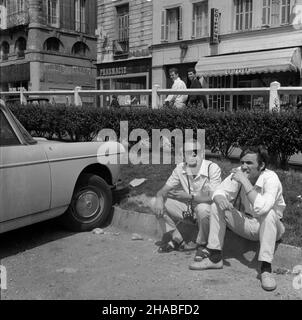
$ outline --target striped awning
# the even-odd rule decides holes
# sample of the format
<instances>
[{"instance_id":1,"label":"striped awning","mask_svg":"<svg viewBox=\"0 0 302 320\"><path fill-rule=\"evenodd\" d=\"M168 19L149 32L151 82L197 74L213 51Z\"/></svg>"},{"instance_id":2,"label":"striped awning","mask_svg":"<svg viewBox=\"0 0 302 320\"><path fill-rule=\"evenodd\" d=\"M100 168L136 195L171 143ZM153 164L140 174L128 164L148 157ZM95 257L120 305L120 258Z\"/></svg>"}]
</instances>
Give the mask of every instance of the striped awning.
<instances>
[{"instance_id":1,"label":"striped awning","mask_svg":"<svg viewBox=\"0 0 302 320\"><path fill-rule=\"evenodd\" d=\"M204 57L199 60L195 67L198 75L203 76L212 76L235 75L244 74L267 73L286 71L299 71L301 67L301 53L300 48L288 48L284 49L272 50L258 52L240 53L227 55L223 55Z\"/></svg>"}]
</instances>

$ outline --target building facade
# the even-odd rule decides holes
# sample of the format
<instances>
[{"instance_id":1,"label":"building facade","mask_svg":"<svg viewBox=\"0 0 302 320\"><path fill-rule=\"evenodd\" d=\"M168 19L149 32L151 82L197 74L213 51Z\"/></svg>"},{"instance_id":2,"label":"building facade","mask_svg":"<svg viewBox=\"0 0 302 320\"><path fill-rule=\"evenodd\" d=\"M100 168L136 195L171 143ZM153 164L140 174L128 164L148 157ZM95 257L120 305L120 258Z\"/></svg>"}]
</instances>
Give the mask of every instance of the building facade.
<instances>
[{"instance_id":1,"label":"building facade","mask_svg":"<svg viewBox=\"0 0 302 320\"><path fill-rule=\"evenodd\" d=\"M96 74L96 45L97 39L95 35L96 25L96 0L0 0L0 13L1 17L0 32L0 91L15 91L21 88L31 91L42 90L69 90L79 86L85 89L94 89ZM66 102L67 97L54 97L56 102ZM86 97L87 103L93 103L93 99Z\"/></svg>"},{"instance_id":2,"label":"building facade","mask_svg":"<svg viewBox=\"0 0 302 320\"><path fill-rule=\"evenodd\" d=\"M298 0L186 0L182 1L174 0L153 0L153 20L152 71L153 77L152 84L159 84L162 88L169 87L168 71L170 67L177 67L183 80L187 80L186 70L190 67L195 67L197 72L207 86L212 88L235 87L268 87L272 81L278 81L283 86L301 86L301 62L302 32L301 25L302 1ZM255 109L262 109L268 107L268 97L256 95L235 96L223 95L208 96L210 108L221 110L235 110L240 108ZM283 95L281 104L288 106L295 103L296 98Z\"/></svg>"},{"instance_id":3,"label":"building facade","mask_svg":"<svg viewBox=\"0 0 302 320\"><path fill-rule=\"evenodd\" d=\"M152 1L142 0L98 0L97 19L98 26L97 31L98 36L97 49L97 89L144 89L151 88L152 78L152 58L150 48L152 41L152 22L153 16ZM129 95L127 96L118 96L119 105L149 105L150 101L148 96ZM112 96L103 96L99 101L100 106L109 106L112 100Z\"/></svg>"}]
</instances>

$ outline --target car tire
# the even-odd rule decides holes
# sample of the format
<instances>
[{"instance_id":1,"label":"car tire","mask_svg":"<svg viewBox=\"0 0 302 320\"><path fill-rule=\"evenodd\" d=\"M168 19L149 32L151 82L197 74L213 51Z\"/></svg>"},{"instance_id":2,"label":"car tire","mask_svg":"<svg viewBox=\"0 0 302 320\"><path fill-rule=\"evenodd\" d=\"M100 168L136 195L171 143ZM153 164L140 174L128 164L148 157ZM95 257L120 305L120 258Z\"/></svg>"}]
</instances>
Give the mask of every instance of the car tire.
<instances>
[{"instance_id":1,"label":"car tire","mask_svg":"<svg viewBox=\"0 0 302 320\"><path fill-rule=\"evenodd\" d=\"M101 226L106 220L111 211L112 205L112 192L108 184L100 176L92 174L83 174L77 183L73 194L71 202L66 212L62 217L63 224L69 229L73 231L88 231Z\"/></svg>"}]
</instances>

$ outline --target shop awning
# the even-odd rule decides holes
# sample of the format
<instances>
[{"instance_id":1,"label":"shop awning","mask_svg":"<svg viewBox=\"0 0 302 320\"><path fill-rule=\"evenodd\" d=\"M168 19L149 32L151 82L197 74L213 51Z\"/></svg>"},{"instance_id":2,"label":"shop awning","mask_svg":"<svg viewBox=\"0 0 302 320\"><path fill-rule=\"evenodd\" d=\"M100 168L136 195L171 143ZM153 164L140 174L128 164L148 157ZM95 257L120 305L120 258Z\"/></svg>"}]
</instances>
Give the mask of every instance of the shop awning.
<instances>
[{"instance_id":1,"label":"shop awning","mask_svg":"<svg viewBox=\"0 0 302 320\"><path fill-rule=\"evenodd\" d=\"M267 73L286 71L299 71L301 66L301 55L300 48L287 48L285 49L273 50L258 52L242 53L227 55L214 56L201 58L198 62L195 67L198 75L203 76L212 76L235 75L244 74Z\"/></svg>"}]
</instances>

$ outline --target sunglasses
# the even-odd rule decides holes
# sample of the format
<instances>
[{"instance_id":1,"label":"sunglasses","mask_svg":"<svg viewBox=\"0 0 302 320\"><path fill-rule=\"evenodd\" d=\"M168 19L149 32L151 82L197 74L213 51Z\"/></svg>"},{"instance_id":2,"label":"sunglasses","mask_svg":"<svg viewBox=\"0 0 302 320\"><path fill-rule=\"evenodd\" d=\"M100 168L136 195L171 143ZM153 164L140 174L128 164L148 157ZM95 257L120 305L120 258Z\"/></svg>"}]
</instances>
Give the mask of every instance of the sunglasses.
<instances>
[{"instance_id":1,"label":"sunglasses","mask_svg":"<svg viewBox=\"0 0 302 320\"><path fill-rule=\"evenodd\" d=\"M197 155L199 153L197 152L201 150L199 149L195 149L186 151L185 150L185 154L193 154Z\"/></svg>"}]
</instances>

